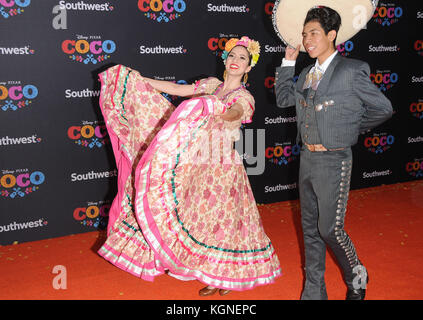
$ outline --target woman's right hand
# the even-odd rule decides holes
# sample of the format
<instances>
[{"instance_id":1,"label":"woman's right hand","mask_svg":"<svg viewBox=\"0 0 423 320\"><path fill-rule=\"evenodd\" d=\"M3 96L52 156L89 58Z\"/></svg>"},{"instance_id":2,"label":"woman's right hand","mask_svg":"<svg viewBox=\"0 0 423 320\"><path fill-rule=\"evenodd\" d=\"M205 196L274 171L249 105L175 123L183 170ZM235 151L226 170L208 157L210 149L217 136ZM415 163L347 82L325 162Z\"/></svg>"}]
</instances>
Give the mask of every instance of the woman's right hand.
<instances>
[{"instance_id":1,"label":"woman's right hand","mask_svg":"<svg viewBox=\"0 0 423 320\"><path fill-rule=\"evenodd\" d=\"M292 47L288 45L286 48L285 53L285 58L286 60L290 60L295 61L297 58L298 57L301 45L299 45L295 48Z\"/></svg>"}]
</instances>

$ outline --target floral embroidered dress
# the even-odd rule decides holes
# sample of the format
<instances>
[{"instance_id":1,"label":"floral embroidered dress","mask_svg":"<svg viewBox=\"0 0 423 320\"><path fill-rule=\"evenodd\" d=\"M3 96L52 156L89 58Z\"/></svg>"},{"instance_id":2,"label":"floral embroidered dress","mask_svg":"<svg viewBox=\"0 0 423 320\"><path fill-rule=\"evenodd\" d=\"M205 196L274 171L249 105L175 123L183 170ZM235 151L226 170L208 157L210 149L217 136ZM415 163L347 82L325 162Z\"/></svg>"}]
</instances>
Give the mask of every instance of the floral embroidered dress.
<instances>
[{"instance_id":1,"label":"floral embroidered dress","mask_svg":"<svg viewBox=\"0 0 423 320\"><path fill-rule=\"evenodd\" d=\"M100 104L112 144L118 169L118 192L110 210L107 240L97 253L118 267L142 279L151 281L165 272L181 280L196 279L212 286L232 290L244 290L273 282L281 273L279 261L270 240L265 234L247 175L240 157L232 147L232 142L238 139L240 122L250 122L254 109L254 99L245 88L240 88L219 100L216 95L222 82L215 78L202 79L196 83L194 97L183 102L176 108L146 82L138 72L119 64L100 74L101 86ZM244 114L243 119L233 122L224 121L214 115L221 114L235 102L243 106Z\"/></svg>"}]
</instances>

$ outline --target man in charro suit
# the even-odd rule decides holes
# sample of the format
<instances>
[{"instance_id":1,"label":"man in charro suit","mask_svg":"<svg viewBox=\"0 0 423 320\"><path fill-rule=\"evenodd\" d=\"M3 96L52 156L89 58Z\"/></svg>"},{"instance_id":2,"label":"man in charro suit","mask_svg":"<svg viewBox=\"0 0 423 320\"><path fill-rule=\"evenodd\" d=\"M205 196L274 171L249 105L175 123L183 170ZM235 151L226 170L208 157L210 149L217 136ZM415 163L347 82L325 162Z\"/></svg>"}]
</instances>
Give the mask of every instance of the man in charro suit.
<instances>
[{"instance_id":1,"label":"man in charro suit","mask_svg":"<svg viewBox=\"0 0 423 320\"><path fill-rule=\"evenodd\" d=\"M326 246L331 249L342 271L347 287L346 300L364 300L368 278L367 270L359 259L355 248L350 238L344 229L344 223L351 176L352 160L351 146L356 144L359 134L370 130L383 122L392 116L392 107L390 102L370 80L370 69L367 63L343 57L336 52L336 44L344 42L356 32L357 26L351 26L353 19L351 13L353 3L366 6L368 22L377 4L375 0L303 0L301 1L281 0L276 3L273 17L276 31L287 45L282 65L276 69L275 84L277 105L282 108L296 105L298 134L297 140L302 143L300 160L299 187L302 226L304 238L305 254L305 283L301 299L328 299L324 277ZM302 70L296 83L293 80L296 60L301 48L301 41L304 49L311 58L316 58L316 62ZM295 29L287 20L296 18L303 21L302 30ZM294 40L296 30L303 39ZM342 15L343 22L344 29L340 28ZM328 7L318 6L325 3Z\"/></svg>"}]
</instances>

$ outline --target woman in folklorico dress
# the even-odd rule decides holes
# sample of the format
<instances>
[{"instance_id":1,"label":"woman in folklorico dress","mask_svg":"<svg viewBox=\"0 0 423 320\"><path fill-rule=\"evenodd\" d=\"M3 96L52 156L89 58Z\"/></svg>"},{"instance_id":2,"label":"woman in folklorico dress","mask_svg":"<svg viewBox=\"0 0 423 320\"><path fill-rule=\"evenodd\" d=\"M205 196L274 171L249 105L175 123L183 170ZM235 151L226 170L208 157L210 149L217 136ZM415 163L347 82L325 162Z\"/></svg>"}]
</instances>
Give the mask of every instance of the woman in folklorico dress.
<instances>
[{"instance_id":1,"label":"woman in folklorico dress","mask_svg":"<svg viewBox=\"0 0 423 320\"><path fill-rule=\"evenodd\" d=\"M241 83L242 78L246 82L247 74L257 62L260 51L259 43L246 37L228 40L222 56L225 64L224 83L215 78L202 79L191 85L183 85L146 78L136 71L122 65L112 67L100 74L101 87L100 104L112 144L118 171L118 192L110 208L107 239L97 253L116 266L144 280L152 281L157 276L165 273L182 280L198 280L208 285L199 291L200 296L212 295L218 291L222 296L233 290L241 291L272 283L281 273L279 261L271 242L265 233L246 172L240 156L233 147L233 142L239 138L239 129L242 123L250 122L254 111L254 99ZM184 101L176 108L162 96L160 92L191 98Z\"/></svg>"}]
</instances>

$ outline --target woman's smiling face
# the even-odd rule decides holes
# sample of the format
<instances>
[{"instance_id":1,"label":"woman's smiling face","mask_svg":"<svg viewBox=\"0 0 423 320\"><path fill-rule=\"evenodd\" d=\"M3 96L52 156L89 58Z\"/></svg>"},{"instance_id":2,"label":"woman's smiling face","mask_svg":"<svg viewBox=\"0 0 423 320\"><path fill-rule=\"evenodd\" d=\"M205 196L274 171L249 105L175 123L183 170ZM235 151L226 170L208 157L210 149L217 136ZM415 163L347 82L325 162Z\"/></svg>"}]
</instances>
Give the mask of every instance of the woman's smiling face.
<instances>
[{"instance_id":1,"label":"woman's smiling face","mask_svg":"<svg viewBox=\"0 0 423 320\"><path fill-rule=\"evenodd\" d=\"M250 58L248 50L242 46L235 46L228 55L225 65L227 73L235 76L242 76L247 73L251 70L250 62Z\"/></svg>"}]
</instances>

